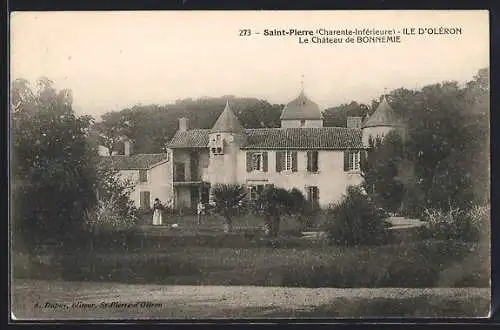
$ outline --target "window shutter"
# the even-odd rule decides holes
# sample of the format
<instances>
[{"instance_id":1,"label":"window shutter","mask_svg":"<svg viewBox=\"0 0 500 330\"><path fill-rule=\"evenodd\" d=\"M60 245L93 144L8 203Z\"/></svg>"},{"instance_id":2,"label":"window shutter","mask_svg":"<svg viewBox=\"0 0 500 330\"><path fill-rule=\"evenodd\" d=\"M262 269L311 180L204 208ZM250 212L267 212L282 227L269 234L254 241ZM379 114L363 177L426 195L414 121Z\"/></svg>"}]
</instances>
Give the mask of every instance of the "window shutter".
<instances>
[{"instance_id":1,"label":"window shutter","mask_svg":"<svg viewBox=\"0 0 500 330\"><path fill-rule=\"evenodd\" d=\"M141 198L140 203L141 207L146 209L149 208L150 208L150 192L148 191L142 191L140 195Z\"/></svg>"},{"instance_id":2,"label":"window shutter","mask_svg":"<svg viewBox=\"0 0 500 330\"><path fill-rule=\"evenodd\" d=\"M361 150L360 153L360 169L363 170L365 163L367 159L367 154L366 150Z\"/></svg>"},{"instance_id":3,"label":"window shutter","mask_svg":"<svg viewBox=\"0 0 500 330\"><path fill-rule=\"evenodd\" d=\"M253 168L253 153L251 152L247 152L246 155L246 166L247 172L251 172Z\"/></svg>"},{"instance_id":4,"label":"window shutter","mask_svg":"<svg viewBox=\"0 0 500 330\"><path fill-rule=\"evenodd\" d=\"M298 168L296 167L298 167L297 160L297 152L295 151L293 152L292 153L292 172L297 172Z\"/></svg>"},{"instance_id":5,"label":"window shutter","mask_svg":"<svg viewBox=\"0 0 500 330\"><path fill-rule=\"evenodd\" d=\"M307 201L311 201L311 191L310 186L306 185L305 187L306 193L306 199Z\"/></svg>"},{"instance_id":6,"label":"window shutter","mask_svg":"<svg viewBox=\"0 0 500 330\"><path fill-rule=\"evenodd\" d=\"M312 171L312 151L307 151L307 171L310 172Z\"/></svg>"},{"instance_id":7,"label":"window shutter","mask_svg":"<svg viewBox=\"0 0 500 330\"><path fill-rule=\"evenodd\" d=\"M349 160L350 152L349 150L345 150L344 153L344 171L349 171Z\"/></svg>"},{"instance_id":8,"label":"window shutter","mask_svg":"<svg viewBox=\"0 0 500 330\"><path fill-rule=\"evenodd\" d=\"M282 171L282 160L284 155L282 151L276 151L276 172L278 172L278 173Z\"/></svg>"},{"instance_id":9,"label":"window shutter","mask_svg":"<svg viewBox=\"0 0 500 330\"><path fill-rule=\"evenodd\" d=\"M319 159L318 161L319 157L319 151L314 151L313 154L313 171L316 172L319 170Z\"/></svg>"},{"instance_id":10,"label":"window shutter","mask_svg":"<svg viewBox=\"0 0 500 330\"><path fill-rule=\"evenodd\" d=\"M263 152L262 154L263 172L267 172L268 170L268 154L267 152Z\"/></svg>"}]
</instances>

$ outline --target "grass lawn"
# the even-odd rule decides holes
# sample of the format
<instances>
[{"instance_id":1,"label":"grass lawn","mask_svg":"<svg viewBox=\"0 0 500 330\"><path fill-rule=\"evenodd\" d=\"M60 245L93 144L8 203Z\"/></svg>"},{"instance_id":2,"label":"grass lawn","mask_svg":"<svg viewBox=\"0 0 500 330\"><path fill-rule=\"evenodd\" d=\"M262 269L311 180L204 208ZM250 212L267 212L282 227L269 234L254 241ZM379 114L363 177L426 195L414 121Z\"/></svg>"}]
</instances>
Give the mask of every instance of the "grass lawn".
<instances>
[{"instance_id":1,"label":"grass lawn","mask_svg":"<svg viewBox=\"0 0 500 330\"><path fill-rule=\"evenodd\" d=\"M197 216L193 215L185 215L181 216L177 215L165 215L163 218L163 227L169 227L173 224L178 224L180 229L188 231L200 230L211 230L222 231L224 222L223 217L218 215L207 215L202 217L201 224L198 224ZM249 214L233 217L233 226L236 228L262 228L264 225L264 217ZM299 227L298 222L294 216L282 216L280 223L280 229L285 231L298 230ZM153 221L147 217L143 218L142 225L151 226ZM157 227L161 228L162 226Z\"/></svg>"},{"instance_id":2,"label":"grass lawn","mask_svg":"<svg viewBox=\"0 0 500 330\"><path fill-rule=\"evenodd\" d=\"M226 236L165 238L163 245L131 249L119 252L87 252L55 257L35 257L30 265L25 255L13 255L13 275L18 278L53 279L84 281L109 281L125 283L144 283L201 285L241 285L307 287L337 287L341 288L360 287L489 287L489 251L486 247L456 242L433 241L411 242L381 246L344 248L309 243L285 244L279 241L261 241L236 235Z\"/></svg>"}]
</instances>

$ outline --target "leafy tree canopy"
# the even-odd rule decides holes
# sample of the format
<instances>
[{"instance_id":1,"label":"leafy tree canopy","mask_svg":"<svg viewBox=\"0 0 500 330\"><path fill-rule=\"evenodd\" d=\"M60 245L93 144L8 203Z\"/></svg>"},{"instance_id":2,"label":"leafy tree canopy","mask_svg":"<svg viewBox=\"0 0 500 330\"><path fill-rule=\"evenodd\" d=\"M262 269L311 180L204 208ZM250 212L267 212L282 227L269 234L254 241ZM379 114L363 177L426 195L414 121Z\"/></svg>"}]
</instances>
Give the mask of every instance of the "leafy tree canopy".
<instances>
[{"instance_id":1,"label":"leafy tree canopy","mask_svg":"<svg viewBox=\"0 0 500 330\"><path fill-rule=\"evenodd\" d=\"M12 111L12 136L13 217L16 236L24 241L25 246L32 246L49 238L65 247L75 239L81 228L83 212L95 203L96 176L93 164L93 152L89 147L87 139L92 118L85 116L77 117L72 108L72 95L70 90L57 90L53 88L53 82L46 78L40 78L34 88L24 79L15 80L12 85L11 107Z\"/></svg>"},{"instance_id":2,"label":"leafy tree canopy","mask_svg":"<svg viewBox=\"0 0 500 330\"><path fill-rule=\"evenodd\" d=\"M219 98L201 98L196 100L188 99L178 100L175 104L159 105L139 105L116 112L110 112L103 115L102 121L95 124L95 131L102 145L113 151L122 152L122 141L126 138L134 141L134 152L141 153L154 153L161 152L178 129L178 119L182 117L189 118L189 128L211 128L224 108L227 100L245 128L279 127L282 105L271 104L266 101L253 98L237 98L231 95Z\"/></svg>"}]
</instances>

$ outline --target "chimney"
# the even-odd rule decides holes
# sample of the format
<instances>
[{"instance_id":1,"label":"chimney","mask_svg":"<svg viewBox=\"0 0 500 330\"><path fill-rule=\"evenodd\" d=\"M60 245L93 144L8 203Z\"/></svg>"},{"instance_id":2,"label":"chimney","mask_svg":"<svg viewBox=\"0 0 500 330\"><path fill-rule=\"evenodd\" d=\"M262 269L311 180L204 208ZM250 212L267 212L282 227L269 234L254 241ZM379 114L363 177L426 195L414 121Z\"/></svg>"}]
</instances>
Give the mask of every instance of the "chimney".
<instances>
[{"instance_id":1,"label":"chimney","mask_svg":"<svg viewBox=\"0 0 500 330\"><path fill-rule=\"evenodd\" d=\"M361 129L362 123L362 117L347 117L347 128L352 128Z\"/></svg>"},{"instance_id":2,"label":"chimney","mask_svg":"<svg viewBox=\"0 0 500 330\"><path fill-rule=\"evenodd\" d=\"M125 140L124 143L124 155L126 156L130 156L132 153L132 142L129 140Z\"/></svg>"},{"instance_id":3,"label":"chimney","mask_svg":"<svg viewBox=\"0 0 500 330\"><path fill-rule=\"evenodd\" d=\"M189 119L185 117L181 117L183 118L179 118L179 130L180 132L184 132L188 130L188 123Z\"/></svg>"}]
</instances>

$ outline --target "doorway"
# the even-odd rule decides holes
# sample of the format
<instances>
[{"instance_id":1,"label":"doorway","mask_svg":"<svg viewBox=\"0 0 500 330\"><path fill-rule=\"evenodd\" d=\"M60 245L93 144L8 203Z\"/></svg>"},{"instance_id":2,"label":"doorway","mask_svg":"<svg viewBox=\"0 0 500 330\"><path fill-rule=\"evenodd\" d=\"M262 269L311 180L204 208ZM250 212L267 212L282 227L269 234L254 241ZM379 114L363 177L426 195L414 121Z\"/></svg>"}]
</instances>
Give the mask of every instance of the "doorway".
<instances>
[{"instance_id":1,"label":"doorway","mask_svg":"<svg viewBox=\"0 0 500 330\"><path fill-rule=\"evenodd\" d=\"M200 200L200 191L198 187L191 187L190 190L191 210L195 211Z\"/></svg>"}]
</instances>

